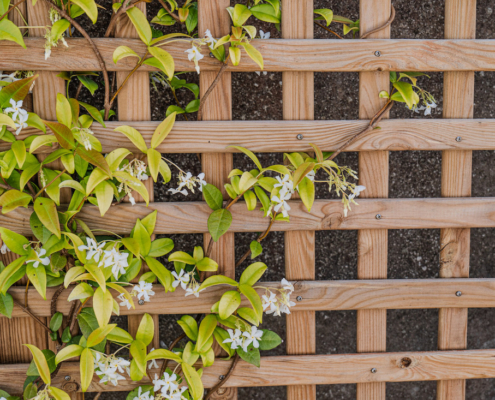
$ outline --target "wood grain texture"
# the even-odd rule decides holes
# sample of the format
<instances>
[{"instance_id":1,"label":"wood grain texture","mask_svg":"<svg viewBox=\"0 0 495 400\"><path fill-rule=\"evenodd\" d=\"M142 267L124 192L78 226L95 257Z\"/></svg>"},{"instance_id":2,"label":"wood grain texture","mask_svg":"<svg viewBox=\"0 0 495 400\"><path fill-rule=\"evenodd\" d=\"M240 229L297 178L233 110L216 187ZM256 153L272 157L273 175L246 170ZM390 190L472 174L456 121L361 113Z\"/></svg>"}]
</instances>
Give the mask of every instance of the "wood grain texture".
<instances>
[{"instance_id":1,"label":"wood grain texture","mask_svg":"<svg viewBox=\"0 0 495 400\"><path fill-rule=\"evenodd\" d=\"M431 229L454 228L482 228L495 227L495 198L437 198L415 199L359 199L359 206L354 206L348 216L344 218L341 200L316 200L309 214L300 201L290 201L291 213L291 223L275 222L271 231L332 230L387 229ZM149 207L139 204L134 205L122 204L112 207L105 216L107 229L119 234L129 234L135 224L136 218L143 218L155 209L158 211L155 234L207 233L207 220L212 210L203 202L180 202L178 203L150 203ZM233 220L230 230L234 232L258 232L266 229L267 221L261 211L247 211L244 204L237 204L232 207ZM32 212L31 208L19 208L5 215L0 215L0 226L25 235L30 234L29 218ZM79 215L92 230L101 227L101 217L97 206L85 205ZM381 219L376 219L377 214L382 215Z\"/></svg>"},{"instance_id":2,"label":"wood grain texture","mask_svg":"<svg viewBox=\"0 0 495 400\"><path fill-rule=\"evenodd\" d=\"M283 120L314 120L314 72L283 72L282 78L283 86ZM315 232L311 231L285 232L285 266L286 278L290 280L315 280ZM286 316L286 328L287 354L316 354L316 338L315 311L299 311L295 310L292 314ZM313 8L313 0L307 0L301 3L288 0L282 0L282 18L281 27L283 39L312 39L314 35ZM287 386L287 400L316 400L316 385L306 385L304 386Z\"/></svg>"},{"instance_id":3,"label":"wood grain texture","mask_svg":"<svg viewBox=\"0 0 495 400\"><path fill-rule=\"evenodd\" d=\"M367 229L358 231L358 260L357 271L358 279L387 279L387 262L388 234L386 230ZM365 198L388 198L389 164L389 151L380 151L378 152L359 152L359 184L367 187L361 195ZM365 352L386 351L386 333L387 315L385 309L374 309L357 311L357 352ZM371 119L384 105L387 99L380 99L377 94L382 90L389 91L389 72L361 72L359 78L359 118L364 119ZM391 0L360 0L360 32L365 33L383 25L389 18L391 10ZM357 385L357 400L385 400L386 389L385 382L367 383ZM390 28L388 27L371 35L371 39L388 39L390 35Z\"/></svg>"},{"instance_id":4,"label":"wood grain texture","mask_svg":"<svg viewBox=\"0 0 495 400\"><path fill-rule=\"evenodd\" d=\"M239 362L231 377L226 383L227 387L342 384L350 383L427 381L445 379L478 379L495 377L495 350L472 350L450 351L386 353L329 355L280 356L264 357L261 362L262 367L258 368L243 361ZM25 374L28 364L0 365L0 381L4 390L13 393L19 393L22 389ZM202 378L205 387L210 387L218 382L218 376L227 374L231 361L217 360L213 366L205 369ZM99 380L94 380L89 387L89 392L102 391L129 391L140 385L149 384L147 377L140 382L132 382L129 378L125 381L120 381L118 386L99 384ZM65 362L52 384L57 387L62 387L66 383L64 376L70 375L73 381L79 381L79 364L74 362ZM377 373L371 373L371 368L377 368ZM152 368L151 377L158 371ZM172 362L171 368L175 367Z\"/></svg>"},{"instance_id":5,"label":"wood grain texture","mask_svg":"<svg viewBox=\"0 0 495 400\"><path fill-rule=\"evenodd\" d=\"M206 121L198 122L177 121L167 139L156 149L162 153L234 153L238 151L228 145L243 146L255 152L294 151L309 151L313 150L309 143L315 143L324 151L333 151L337 149L351 137L366 127L368 120L320 121L297 121ZM346 151L369 151L384 150L395 151L418 150L495 150L495 119L479 119L475 120L461 119L393 119L380 121L380 129L373 130L348 147ZM91 129L102 144L103 152L109 152L122 147L137 150L125 136L113 130L122 125L131 125L141 132L148 145L155 130L161 121L136 122L132 121L111 121L106 123L106 129L94 122ZM20 140L34 134L43 134L35 128L25 128L19 136ZM36 150L36 154L53 152L55 148L43 146ZM6 142L0 142L0 151L8 150L9 146ZM304 135L301 140L296 139L298 134ZM461 137L461 141L456 141L456 137Z\"/></svg>"},{"instance_id":6,"label":"wood grain texture","mask_svg":"<svg viewBox=\"0 0 495 400\"><path fill-rule=\"evenodd\" d=\"M431 40L397 39L390 40L370 39L360 40L320 39L314 40L276 39L274 40L253 40L252 44L261 52L264 58L264 71L356 72L363 71L491 71L495 70L495 41L490 39L482 40ZM67 39L69 49L62 46L53 49L51 58L44 60L44 38L26 38L27 51L13 42L4 41L0 42L0 70L29 70L35 64L39 70L92 71L101 70L90 47L84 39L74 38ZM135 64L135 59L129 58L114 64L112 58L113 50L122 45L130 47L139 55L147 53L144 45L139 39L121 39L95 38L94 41L101 53L110 71L131 71ZM167 46L167 50L174 58L177 71L194 71L194 64L188 60L185 51L190 45L183 43L174 43ZM216 59L209 57L209 51L204 47L203 52L205 57L200 63L202 72L219 70L220 66ZM250 72L259 70L259 66L247 57L243 57L241 64L227 70L241 72ZM156 70L148 66L144 66L139 70L148 71ZM375 51L381 51L381 57L374 56Z\"/></svg>"},{"instance_id":7,"label":"wood grain texture","mask_svg":"<svg viewBox=\"0 0 495 400\"><path fill-rule=\"evenodd\" d=\"M495 307L495 279L474 279L460 278L440 280L436 279L398 280L376 279L348 281L313 281L296 277L294 297L301 296L302 300L295 303L294 314L304 313L308 311L350 310L393 309L464 308L480 308ZM152 302L140 306L136 305L136 309L121 309L121 315L133 315L145 313L156 314L184 314L208 311L228 288L221 286L204 290L199 299L194 297L184 297L181 290L167 294L161 286L154 289L156 293ZM34 289L30 289L28 293L30 308L35 315L42 317L49 316L50 301L44 301ZM72 288L63 291L58 302L60 312L67 314L71 305L66 301ZM14 298L20 301L24 299L24 287L14 287L8 291ZM274 289L280 288L280 282L264 282L259 284ZM13 317L27 317L20 308L14 307ZM54 293L56 289L48 288L48 297ZM459 290L463 296L455 295ZM307 352L311 351L313 347L307 347ZM260 288L259 293L265 294Z\"/></svg>"},{"instance_id":8,"label":"wood grain texture","mask_svg":"<svg viewBox=\"0 0 495 400\"><path fill-rule=\"evenodd\" d=\"M440 277L447 278L469 278L470 229L443 229L440 233ZM474 72L444 72L444 95L443 118L461 118L468 119L473 118L474 96ZM463 151L442 151L442 173L441 194L445 197L464 197L471 196L472 165L472 150ZM476 33L476 0L446 0L445 5L445 39L475 39ZM438 345L439 350L456 349L463 349L467 347L468 308L463 309L441 308L439 312ZM460 380L449 381L439 381L437 387L437 400L465 400L465 381Z\"/></svg>"}]
</instances>

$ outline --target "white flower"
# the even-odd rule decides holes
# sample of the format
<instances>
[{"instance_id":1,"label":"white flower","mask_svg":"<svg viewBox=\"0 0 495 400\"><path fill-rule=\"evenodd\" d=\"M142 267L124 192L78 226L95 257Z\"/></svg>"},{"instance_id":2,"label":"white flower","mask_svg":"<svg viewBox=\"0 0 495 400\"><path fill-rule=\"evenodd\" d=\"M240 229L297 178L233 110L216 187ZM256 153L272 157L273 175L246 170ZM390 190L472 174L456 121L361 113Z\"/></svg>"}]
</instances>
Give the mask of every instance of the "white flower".
<instances>
[{"instance_id":1,"label":"white flower","mask_svg":"<svg viewBox=\"0 0 495 400\"><path fill-rule=\"evenodd\" d=\"M27 123L26 123L29 117L27 113L25 114L19 114L17 119L14 122L15 125L17 129L16 130L15 134L17 135L21 132L23 128L27 128L28 127Z\"/></svg>"},{"instance_id":2,"label":"white flower","mask_svg":"<svg viewBox=\"0 0 495 400\"><path fill-rule=\"evenodd\" d=\"M109 360L109 366L110 368L114 368L120 372L121 373L128 372L126 373L130 374L130 361L123 359L125 358L113 358Z\"/></svg>"},{"instance_id":3,"label":"white flower","mask_svg":"<svg viewBox=\"0 0 495 400\"><path fill-rule=\"evenodd\" d=\"M289 174L285 174L283 179L281 179L279 175L275 178L277 179L279 183L275 184L274 187L281 187L280 191L279 192L280 197L286 197L294 192L294 186L292 181L290 181L290 177ZM290 195L289 197L286 199L290 199Z\"/></svg>"},{"instance_id":4,"label":"white flower","mask_svg":"<svg viewBox=\"0 0 495 400\"><path fill-rule=\"evenodd\" d=\"M139 162L141 163L136 163L135 167L136 171L136 178L142 181L146 181L149 177L148 176L146 173L146 164L143 162Z\"/></svg>"},{"instance_id":5,"label":"white flower","mask_svg":"<svg viewBox=\"0 0 495 400\"><path fill-rule=\"evenodd\" d=\"M291 294L294 291L294 287L287 279L283 278L281 282L283 289L289 291Z\"/></svg>"},{"instance_id":6,"label":"white flower","mask_svg":"<svg viewBox=\"0 0 495 400\"><path fill-rule=\"evenodd\" d=\"M290 314L290 308L295 306L296 304L290 300L290 296L291 294L290 292L288 293L282 293L280 301L280 307L278 316L279 315L280 317L280 312L283 313Z\"/></svg>"},{"instance_id":7,"label":"white flower","mask_svg":"<svg viewBox=\"0 0 495 400\"><path fill-rule=\"evenodd\" d=\"M223 343L231 343L231 349L237 349L238 347L242 347L242 343L243 341L242 336L242 332L238 329L237 328L234 332L231 328L226 331L229 333L230 338L223 341Z\"/></svg>"},{"instance_id":8,"label":"white flower","mask_svg":"<svg viewBox=\"0 0 495 400\"><path fill-rule=\"evenodd\" d=\"M128 196L129 201L133 207L136 203L135 200L131 193L129 193Z\"/></svg>"},{"instance_id":9,"label":"white flower","mask_svg":"<svg viewBox=\"0 0 495 400\"><path fill-rule=\"evenodd\" d=\"M243 349L246 353L249 345L252 343L255 348L259 348L259 339L260 341L264 331L258 330L256 326L252 326L251 328L251 332L243 332L243 336L247 337L243 344Z\"/></svg>"},{"instance_id":10,"label":"white flower","mask_svg":"<svg viewBox=\"0 0 495 400\"><path fill-rule=\"evenodd\" d=\"M163 376L163 386L161 389L162 394L165 396L167 391L173 392L174 391L178 388L178 383L176 382L177 378L176 374L174 373L171 375L165 372Z\"/></svg>"},{"instance_id":11,"label":"white flower","mask_svg":"<svg viewBox=\"0 0 495 400\"><path fill-rule=\"evenodd\" d=\"M173 400L179 400L186 399L181 395L189 388L185 387L181 387L183 388L178 388L174 391L169 394L164 396L166 399Z\"/></svg>"},{"instance_id":12,"label":"white flower","mask_svg":"<svg viewBox=\"0 0 495 400\"><path fill-rule=\"evenodd\" d=\"M172 194L175 194L180 193L186 196L188 195L188 193L186 189L180 190L174 189L172 188L167 190L170 192L172 192Z\"/></svg>"},{"instance_id":13,"label":"white flower","mask_svg":"<svg viewBox=\"0 0 495 400\"><path fill-rule=\"evenodd\" d=\"M131 309L132 305L131 304L127 298L126 299L123 293L116 297L122 302L118 304L121 306L126 307L128 308L126 309Z\"/></svg>"},{"instance_id":14,"label":"white flower","mask_svg":"<svg viewBox=\"0 0 495 400\"><path fill-rule=\"evenodd\" d=\"M177 189L178 190L180 190L185 186L189 188L194 187L195 185L194 177L193 176L191 172L187 172L184 176L184 174L181 174L179 177L179 185Z\"/></svg>"},{"instance_id":15,"label":"white flower","mask_svg":"<svg viewBox=\"0 0 495 400\"><path fill-rule=\"evenodd\" d=\"M100 354L96 352L95 367L95 373L101 378L100 383L104 383L109 382L116 386L118 385L118 381L127 379L125 377L117 373L117 369L118 371L123 373L124 369L129 375L130 371L129 367L131 362L120 358L112 359L102 358Z\"/></svg>"},{"instance_id":16,"label":"white flower","mask_svg":"<svg viewBox=\"0 0 495 400\"><path fill-rule=\"evenodd\" d=\"M259 31L260 35L260 38L263 39L269 39L270 37L270 32L263 33L265 32L262 30Z\"/></svg>"},{"instance_id":17,"label":"white flower","mask_svg":"<svg viewBox=\"0 0 495 400\"><path fill-rule=\"evenodd\" d=\"M194 61L195 67L196 70L199 75L200 72L200 68L198 62L202 59L204 58L199 49L199 48L194 45L193 45L191 49L186 50L185 52L188 53L188 57L189 61Z\"/></svg>"},{"instance_id":18,"label":"white flower","mask_svg":"<svg viewBox=\"0 0 495 400\"><path fill-rule=\"evenodd\" d=\"M148 369L150 369L154 367L154 368L158 368L158 363L157 365L156 359L153 359L149 364ZM150 353L156 349L152 348L150 351Z\"/></svg>"},{"instance_id":19,"label":"white flower","mask_svg":"<svg viewBox=\"0 0 495 400\"><path fill-rule=\"evenodd\" d=\"M357 185L353 190L353 192L350 196L349 194L349 200L351 200L360 195L360 193L366 189L366 187L361 185Z\"/></svg>"},{"instance_id":20,"label":"white flower","mask_svg":"<svg viewBox=\"0 0 495 400\"><path fill-rule=\"evenodd\" d=\"M262 307L263 305L263 312L264 310L268 314L274 313L277 309L277 301L276 296L274 293L270 292L270 297L263 295L262 298L263 302ZM268 307L270 309L267 311Z\"/></svg>"},{"instance_id":21,"label":"white flower","mask_svg":"<svg viewBox=\"0 0 495 400\"><path fill-rule=\"evenodd\" d=\"M200 286L198 283L194 283L189 287L187 288L185 296L194 295L195 297L199 297L199 295L200 289L199 291Z\"/></svg>"},{"instance_id":22,"label":"white flower","mask_svg":"<svg viewBox=\"0 0 495 400\"><path fill-rule=\"evenodd\" d=\"M310 180L314 182L315 176L315 171L313 170L309 172L306 175L306 177Z\"/></svg>"},{"instance_id":23,"label":"white flower","mask_svg":"<svg viewBox=\"0 0 495 400\"><path fill-rule=\"evenodd\" d=\"M28 116L27 111L21 108L23 104L22 100L17 102L13 99L10 99L10 103L13 107L9 107L4 110L4 113L13 113L11 117L14 121L15 120L17 119L19 114L21 115Z\"/></svg>"},{"instance_id":24,"label":"white flower","mask_svg":"<svg viewBox=\"0 0 495 400\"><path fill-rule=\"evenodd\" d=\"M205 174L206 173L200 173L197 177L198 182L199 186L199 189L202 193L202 186L206 186L207 184L208 183L204 180Z\"/></svg>"},{"instance_id":25,"label":"white flower","mask_svg":"<svg viewBox=\"0 0 495 400\"><path fill-rule=\"evenodd\" d=\"M150 302L150 296L152 296L156 293L152 290L153 286L152 283L149 283L145 281L139 281L139 285L134 286L133 292L134 291L136 291L138 300L142 299L146 302Z\"/></svg>"},{"instance_id":26,"label":"white flower","mask_svg":"<svg viewBox=\"0 0 495 400\"><path fill-rule=\"evenodd\" d=\"M212 35L209 29L207 29L205 33L205 41L208 45L211 51L212 50L213 50L215 45L217 42L212 36Z\"/></svg>"},{"instance_id":27,"label":"white flower","mask_svg":"<svg viewBox=\"0 0 495 400\"><path fill-rule=\"evenodd\" d=\"M426 103L426 107L420 108L425 110L424 114L425 116L430 115L431 115L432 111L432 109L436 108L437 106L435 102L430 103Z\"/></svg>"},{"instance_id":28,"label":"white flower","mask_svg":"<svg viewBox=\"0 0 495 400\"><path fill-rule=\"evenodd\" d=\"M154 400L154 398L151 394L150 396L150 391L148 391L144 393L142 393L142 388L140 385L138 392L138 396L133 399L134 400Z\"/></svg>"},{"instance_id":29,"label":"white flower","mask_svg":"<svg viewBox=\"0 0 495 400\"><path fill-rule=\"evenodd\" d=\"M6 244L7 243L3 243L3 244L0 249L0 253L3 254L8 254L6 253L11 251L10 250Z\"/></svg>"},{"instance_id":30,"label":"white flower","mask_svg":"<svg viewBox=\"0 0 495 400\"><path fill-rule=\"evenodd\" d=\"M46 266L50 264L50 257L46 257L42 258L46 253L46 250L44 249L40 249L39 251L35 251L36 254L38 259L25 261L27 262L25 263L33 263L33 267L36 268L38 268L40 262L44 265Z\"/></svg>"},{"instance_id":31,"label":"white flower","mask_svg":"<svg viewBox=\"0 0 495 400\"><path fill-rule=\"evenodd\" d=\"M171 273L176 279L172 284L173 288L177 288L179 284L180 284L183 290L187 290L187 285L190 281L190 277L188 273L184 273L184 269L182 269L179 274L178 276L175 271Z\"/></svg>"},{"instance_id":32,"label":"white flower","mask_svg":"<svg viewBox=\"0 0 495 400\"><path fill-rule=\"evenodd\" d=\"M16 81L19 80L19 79L15 77L16 73L17 72L14 72L8 75L4 74L3 75L3 71L0 71L0 81L5 81L3 82L11 83Z\"/></svg>"},{"instance_id":33,"label":"white flower","mask_svg":"<svg viewBox=\"0 0 495 400\"><path fill-rule=\"evenodd\" d=\"M161 379L159 379L157 374L155 374L155 378L152 382L154 385L154 389L153 387L154 392L157 392L165 383L165 381Z\"/></svg>"},{"instance_id":34,"label":"white flower","mask_svg":"<svg viewBox=\"0 0 495 400\"><path fill-rule=\"evenodd\" d=\"M86 256L87 260L90 260L94 258L95 263L96 262L100 262L100 258L103 254L103 248L105 244L105 242L103 242L98 245L98 244L94 239L87 237L86 238L87 245L82 245L78 247L78 251L82 251L86 250L87 252Z\"/></svg>"},{"instance_id":35,"label":"white flower","mask_svg":"<svg viewBox=\"0 0 495 400\"><path fill-rule=\"evenodd\" d=\"M288 216L288 211L290 211L290 207L286 201L286 200L290 199L291 194L287 194L285 197L281 196L280 198L277 196L272 196L271 201L276 203L275 207L274 205L274 211L278 213L281 209L284 217L287 218Z\"/></svg>"}]
</instances>

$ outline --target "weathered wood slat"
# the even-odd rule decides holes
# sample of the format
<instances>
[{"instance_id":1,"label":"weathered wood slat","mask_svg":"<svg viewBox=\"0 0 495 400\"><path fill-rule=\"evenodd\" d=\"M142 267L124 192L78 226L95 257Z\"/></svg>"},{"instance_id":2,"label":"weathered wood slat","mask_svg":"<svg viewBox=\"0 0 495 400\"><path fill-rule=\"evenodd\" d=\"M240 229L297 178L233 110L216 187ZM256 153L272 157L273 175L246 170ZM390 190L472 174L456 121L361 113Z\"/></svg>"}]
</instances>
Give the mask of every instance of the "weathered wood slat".
<instances>
[{"instance_id":1,"label":"weathered wood slat","mask_svg":"<svg viewBox=\"0 0 495 400\"><path fill-rule=\"evenodd\" d=\"M302 300L296 303L293 312L343 310L367 310L376 308L397 309L462 308L488 308L495 307L495 279L475 279L459 278L459 279L375 280L343 281L301 281L295 284L295 292L293 297L301 296ZM141 306L136 304L136 309L121 308L121 315L140 315L144 313L157 314L182 314L207 312L228 288L220 286L207 289L201 293L200 298L184 297L184 292L180 289L172 293L165 293L163 287L158 286L153 289L156 293L152 301ZM30 289L28 293L29 308L36 315L41 317L50 316L50 302L43 300L35 289ZM67 314L71 306L66 300L72 288L63 291L58 300L58 311ZM22 302L24 298L24 287L14 287L8 290L14 298ZM14 307L13 317L28 317L20 308ZM279 282L266 282L259 285L272 288L280 288ZM47 299L53 295L55 289L47 288ZM461 292L462 296L456 296L456 292ZM259 294L264 294L263 290L259 290Z\"/></svg>"},{"instance_id":2,"label":"weathered wood slat","mask_svg":"<svg viewBox=\"0 0 495 400\"><path fill-rule=\"evenodd\" d=\"M278 40L253 40L252 44L262 53L264 60L264 68L268 71L316 71L326 72L386 71L390 70L403 71L490 71L495 70L495 40L417 40L411 39L323 40L310 40L280 39ZM38 70L96 71L100 69L93 52L85 39L67 38L68 48L61 46L52 49L51 58L44 60L44 38L27 38L27 51L12 42L4 41L0 44L0 70L30 70L34 64ZM110 71L130 71L135 65L135 58L123 59L114 65L112 58L113 52L118 46L126 45L142 56L146 51L144 44L139 39L117 39L95 38L94 41L101 53ZM164 47L174 58L177 71L194 71L194 64L188 61L185 51L190 46L186 43L175 43ZM206 56L200 63L202 71L218 70L221 66L216 59L208 57L210 51L204 48L202 53ZM243 57L241 65L229 68L239 72L256 71L260 68L247 57ZM142 71L150 71L155 69L143 65ZM375 56L375 51L380 51L381 57Z\"/></svg>"},{"instance_id":3,"label":"weathered wood slat","mask_svg":"<svg viewBox=\"0 0 495 400\"><path fill-rule=\"evenodd\" d=\"M495 350L463 350L457 351L381 353L365 354L319 355L262 357L260 369L243 361L239 362L230 378L226 383L227 387L277 386L286 385L314 385L377 382L393 382L424 381L450 379L478 379L495 377ZM3 389L12 394L21 392L28 364L0 365L0 381ZM230 367L231 361L217 360L213 366L205 369L202 378L205 387L210 387L217 383L220 375L225 375ZM79 364L65 361L56 377L52 382L52 386L63 387L67 382L64 377L69 376L71 381L79 382ZM130 380L120 381L118 386L99 384L96 378L89 387L88 391L129 391L141 384L150 384L146 377L139 383ZM151 369L151 377L159 371ZM371 373L371 368L376 368L377 373Z\"/></svg>"},{"instance_id":4,"label":"weathered wood slat","mask_svg":"<svg viewBox=\"0 0 495 400\"><path fill-rule=\"evenodd\" d=\"M315 143L324 151L334 151L349 138L364 128L368 122L363 120L349 120L345 121L212 121L194 122L178 121L166 139L157 149L162 153L234 153L238 150L227 146L234 145L243 146L255 152L294 151L312 151L311 143ZM395 151L418 150L495 150L495 119L466 120L462 119L393 119L380 121L380 129L374 130L349 146L345 151L367 151L386 150ZM132 143L122 134L113 130L120 125L131 125L141 132L149 146L152 136L160 121L137 122L133 121L112 121L106 123L106 129L97 123L93 124L92 129L95 135L101 141L104 152L109 152L122 147L134 149ZM42 132L33 128L25 128L19 136L20 140ZM34 153L53 153L54 148L43 146ZM9 149L9 143L0 142L0 152ZM301 140L296 139L298 134L304 135Z\"/></svg>"},{"instance_id":5,"label":"weathered wood slat","mask_svg":"<svg viewBox=\"0 0 495 400\"><path fill-rule=\"evenodd\" d=\"M387 229L412 229L469 228L495 227L495 198L438 198L416 199L359 199L359 206L353 206L352 211L344 218L341 200L316 200L310 215L300 201L290 201L290 223L275 222L271 231L326 230ZM203 202L179 202L177 203L150 203L149 207L137 204L134 206L123 204L111 207L105 216L105 228L119 234L129 234L133 227L137 218L143 218L154 210L158 211L155 234L207 233L207 219L212 210ZM233 220L230 230L234 232L260 232L265 230L269 221L258 211L247 211L244 204L235 204L232 208ZM31 209L19 208L9 213L0 215L0 226L4 227L25 235L31 234L29 222ZM97 207L89 205L84 207L78 215L93 229L101 226L101 217ZM377 213L381 215L381 219L376 218Z\"/></svg>"}]
</instances>

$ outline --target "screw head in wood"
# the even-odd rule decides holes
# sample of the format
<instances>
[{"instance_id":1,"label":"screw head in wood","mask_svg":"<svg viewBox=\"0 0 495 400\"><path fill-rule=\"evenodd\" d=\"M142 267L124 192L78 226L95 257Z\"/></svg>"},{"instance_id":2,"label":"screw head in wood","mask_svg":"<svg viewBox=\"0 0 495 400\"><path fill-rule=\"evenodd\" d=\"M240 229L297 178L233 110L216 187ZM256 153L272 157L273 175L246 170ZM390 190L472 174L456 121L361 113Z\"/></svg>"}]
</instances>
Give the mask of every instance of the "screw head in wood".
<instances>
[{"instance_id":1,"label":"screw head in wood","mask_svg":"<svg viewBox=\"0 0 495 400\"><path fill-rule=\"evenodd\" d=\"M381 214L378 214L374 217L378 220L380 220L382 218Z\"/></svg>"},{"instance_id":2,"label":"screw head in wood","mask_svg":"<svg viewBox=\"0 0 495 400\"><path fill-rule=\"evenodd\" d=\"M295 137L299 140L301 140L305 137L301 134L299 134Z\"/></svg>"},{"instance_id":3,"label":"screw head in wood","mask_svg":"<svg viewBox=\"0 0 495 400\"><path fill-rule=\"evenodd\" d=\"M372 368L371 371L371 373L376 373L377 371L377 369L376 368Z\"/></svg>"},{"instance_id":4,"label":"screw head in wood","mask_svg":"<svg viewBox=\"0 0 495 400\"><path fill-rule=\"evenodd\" d=\"M458 138L457 136L455 140L458 142L461 142L462 141L462 137L458 136Z\"/></svg>"},{"instance_id":5,"label":"screw head in wood","mask_svg":"<svg viewBox=\"0 0 495 400\"><path fill-rule=\"evenodd\" d=\"M219 380L221 380L225 379L225 376L224 375L220 375L219 378Z\"/></svg>"},{"instance_id":6,"label":"screw head in wood","mask_svg":"<svg viewBox=\"0 0 495 400\"><path fill-rule=\"evenodd\" d=\"M462 296L462 292L461 291L457 291L456 294L457 298L458 297Z\"/></svg>"},{"instance_id":7,"label":"screw head in wood","mask_svg":"<svg viewBox=\"0 0 495 400\"><path fill-rule=\"evenodd\" d=\"M63 378L67 381L70 381L71 380L71 376L68 375Z\"/></svg>"},{"instance_id":8,"label":"screw head in wood","mask_svg":"<svg viewBox=\"0 0 495 400\"><path fill-rule=\"evenodd\" d=\"M302 301L303 297L302 299L302 296L297 296L296 299L298 302Z\"/></svg>"},{"instance_id":9,"label":"screw head in wood","mask_svg":"<svg viewBox=\"0 0 495 400\"><path fill-rule=\"evenodd\" d=\"M380 57L381 56L381 52L379 51L375 51L374 54L376 57Z\"/></svg>"},{"instance_id":10,"label":"screw head in wood","mask_svg":"<svg viewBox=\"0 0 495 400\"><path fill-rule=\"evenodd\" d=\"M139 306L140 305L144 305L145 301L142 299L138 301Z\"/></svg>"}]
</instances>

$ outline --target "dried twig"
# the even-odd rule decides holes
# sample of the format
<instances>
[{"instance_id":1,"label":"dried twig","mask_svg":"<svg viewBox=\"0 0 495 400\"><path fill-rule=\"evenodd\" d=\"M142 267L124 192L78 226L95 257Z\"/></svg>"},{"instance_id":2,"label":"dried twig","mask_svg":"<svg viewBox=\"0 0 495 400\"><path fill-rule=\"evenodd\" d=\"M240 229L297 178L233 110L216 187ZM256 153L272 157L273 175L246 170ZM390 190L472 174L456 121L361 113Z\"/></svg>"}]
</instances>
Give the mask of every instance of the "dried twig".
<instances>
[{"instance_id":1,"label":"dried twig","mask_svg":"<svg viewBox=\"0 0 495 400\"><path fill-rule=\"evenodd\" d=\"M344 38L334 31L323 25L315 21L314 23L324 29L338 37L340 39L344 39Z\"/></svg>"},{"instance_id":2,"label":"dried twig","mask_svg":"<svg viewBox=\"0 0 495 400\"><path fill-rule=\"evenodd\" d=\"M270 231L272 227L275 220L275 216L272 218L271 219L268 228L266 229L264 233L260 234L260 235L257 240L258 244L259 243L264 239L266 238ZM251 253L251 249L248 249L248 250L241 258L236 264L235 266L236 270L242 263Z\"/></svg>"},{"instance_id":3,"label":"dried twig","mask_svg":"<svg viewBox=\"0 0 495 400\"><path fill-rule=\"evenodd\" d=\"M236 354L233 360L229 370L225 378L218 383L212 388L210 389L204 399L204 400L208 400L215 393L226 383L232 374L240 358L238 354Z\"/></svg>"},{"instance_id":4,"label":"dried twig","mask_svg":"<svg viewBox=\"0 0 495 400\"><path fill-rule=\"evenodd\" d=\"M202 97L200 100L200 105L197 114L197 120L200 121L202 120L202 112L205 105L208 97L216 86L217 86L224 71L227 69L228 65L228 58L225 63L224 62L216 77L206 92Z\"/></svg>"},{"instance_id":5,"label":"dried twig","mask_svg":"<svg viewBox=\"0 0 495 400\"><path fill-rule=\"evenodd\" d=\"M364 39L370 35L379 31L389 26L394 21L395 17L395 9L392 4L391 7L391 14L387 22L383 25L364 34L360 36L360 39Z\"/></svg>"},{"instance_id":6,"label":"dried twig","mask_svg":"<svg viewBox=\"0 0 495 400\"><path fill-rule=\"evenodd\" d=\"M26 307L17 301L18 300L13 299L14 304L21 308L25 313L29 315L32 319L44 328L47 332L51 333L51 332L50 328L37 317Z\"/></svg>"}]
</instances>

